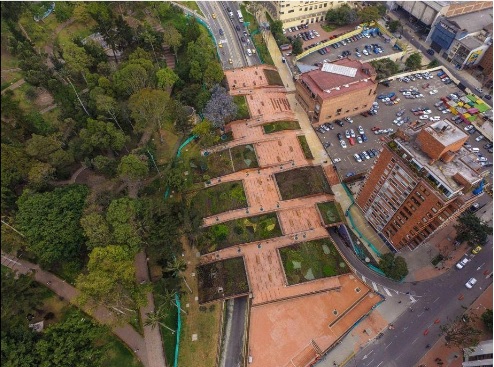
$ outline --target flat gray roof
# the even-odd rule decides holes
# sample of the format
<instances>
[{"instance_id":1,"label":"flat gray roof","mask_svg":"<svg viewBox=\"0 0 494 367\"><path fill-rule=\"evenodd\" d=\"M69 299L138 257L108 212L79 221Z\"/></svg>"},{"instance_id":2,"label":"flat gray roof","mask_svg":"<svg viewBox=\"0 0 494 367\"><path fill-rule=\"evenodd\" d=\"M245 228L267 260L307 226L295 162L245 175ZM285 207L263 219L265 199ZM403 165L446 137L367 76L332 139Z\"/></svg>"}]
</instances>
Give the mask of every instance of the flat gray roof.
<instances>
[{"instance_id":1,"label":"flat gray roof","mask_svg":"<svg viewBox=\"0 0 494 367\"><path fill-rule=\"evenodd\" d=\"M431 158L421 150L415 140L421 129L414 130L410 128L405 128L404 132L411 137L408 142L396 137L395 141L405 150L406 150L417 164L425 169L452 193L458 192L462 187L452 177L459 172L466 180L472 184L479 182L482 178L476 171L480 166L476 159L477 158L475 154L462 147L456 154L456 156L451 162L435 161L432 165L430 164ZM452 126L455 130L447 129L438 140L446 144L456 141L465 135L461 130L446 120L437 122L424 128L429 131L435 127ZM438 138L437 134L434 129L434 137Z\"/></svg>"},{"instance_id":2,"label":"flat gray roof","mask_svg":"<svg viewBox=\"0 0 494 367\"><path fill-rule=\"evenodd\" d=\"M479 31L485 28L493 22L493 12L492 8L490 9L485 9L480 11L456 16L447 18L448 21L454 25L455 25L461 30L465 30L470 33Z\"/></svg>"}]
</instances>

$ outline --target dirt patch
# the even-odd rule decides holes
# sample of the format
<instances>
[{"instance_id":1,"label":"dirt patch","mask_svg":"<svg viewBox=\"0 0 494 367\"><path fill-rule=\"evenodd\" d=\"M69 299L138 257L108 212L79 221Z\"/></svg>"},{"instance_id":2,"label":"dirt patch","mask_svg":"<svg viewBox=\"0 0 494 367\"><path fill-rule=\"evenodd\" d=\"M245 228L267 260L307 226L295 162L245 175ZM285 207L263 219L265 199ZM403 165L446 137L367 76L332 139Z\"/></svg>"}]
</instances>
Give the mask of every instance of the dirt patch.
<instances>
[{"instance_id":1,"label":"dirt patch","mask_svg":"<svg viewBox=\"0 0 494 367\"><path fill-rule=\"evenodd\" d=\"M54 99L52 95L45 89L40 87L36 89L37 93L37 96L34 102L38 107L43 108L44 108L53 104L54 103Z\"/></svg>"}]
</instances>

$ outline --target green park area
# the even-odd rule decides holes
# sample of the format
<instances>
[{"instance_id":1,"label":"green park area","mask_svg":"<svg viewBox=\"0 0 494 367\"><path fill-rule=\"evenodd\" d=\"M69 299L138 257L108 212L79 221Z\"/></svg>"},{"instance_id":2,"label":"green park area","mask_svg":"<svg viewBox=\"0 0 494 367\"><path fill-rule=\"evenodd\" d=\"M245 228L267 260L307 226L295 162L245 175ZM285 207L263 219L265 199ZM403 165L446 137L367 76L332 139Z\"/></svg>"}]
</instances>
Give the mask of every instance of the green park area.
<instances>
[{"instance_id":1,"label":"green park area","mask_svg":"<svg viewBox=\"0 0 494 367\"><path fill-rule=\"evenodd\" d=\"M288 284L292 285L322 278L336 276L348 273L349 269L347 265L331 241L327 238L317 240L299 243L281 248L279 250Z\"/></svg>"},{"instance_id":2,"label":"green park area","mask_svg":"<svg viewBox=\"0 0 494 367\"><path fill-rule=\"evenodd\" d=\"M243 257L237 257L202 265L197 268L197 274L199 286L199 303L204 303L213 301L219 299L231 297L235 295L246 294L249 290L247 276Z\"/></svg>"},{"instance_id":3,"label":"green park area","mask_svg":"<svg viewBox=\"0 0 494 367\"><path fill-rule=\"evenodd\" d=\"M331 188L326 178L323 170L321 166L309 167L311 166L294 169L275 174L276 181L282 198L282 200L288 200L300 197L319 194L332 194Z\"/></svg>"},{"instance_id":4,"label":"green park area","mask_svg":"<svg viewBox=\"0 0 494 367\"><path fill-rule=\"evenodd\" d=\"M203 254L213 252L225 248L244 243L264 240L283 235L275 212L266 214L233 220L218 224L205 228L199 237L198 242L198 249Z\"/></svg>"},{"instance_id":5,"label":"green park area","mask_svg":"<svg viewBox=\"0 0 494 367\"><path fill-rule=\"evenodd\" d=\"M344 222L345 217L340 204L334 201L327 201L329 202L317 203L317 207L323 219L325 225L331 225L337 223Z\"/></svg>"},{"instance_id":6,"label":"green park area","mask_svg":"<svg viewBox=\"0 0 494 367\"><path fill-rule=\"evenodd\" d=\"M236 95L232 98L237 107L237 112L236 116L233 120L239 120L248 119L250 118L250 114L246 98L244 95Z\"/></svg>"}]
</instances>

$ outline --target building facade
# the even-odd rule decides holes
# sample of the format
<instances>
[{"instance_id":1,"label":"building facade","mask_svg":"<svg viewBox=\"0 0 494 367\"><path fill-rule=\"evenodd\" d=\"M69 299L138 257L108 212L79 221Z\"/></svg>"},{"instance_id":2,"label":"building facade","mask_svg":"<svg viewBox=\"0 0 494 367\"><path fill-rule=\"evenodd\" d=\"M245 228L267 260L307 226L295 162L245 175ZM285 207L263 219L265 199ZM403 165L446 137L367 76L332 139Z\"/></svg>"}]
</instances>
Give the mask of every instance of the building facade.
<instances>
[{"instance_id":1,"label":"building facade","mask_svg":"<svg viewBox=\"0 0 494 367\"><path fill-rule=\"evenodd\" d=\"M346 58L330 63L324 63L320 68L300 74L295 83L297 99L308 115L312 123L316 124L351 116L369 110L374 102L377 86L375 69L370 64Z\"/></svg>"},{"instance_id":2,"label":"building facade","mask_svg":"<svg viewBox=\"0 0 494 367\"><path fill-rule=\"evenodd\" d=\"M470 68L479 63L487 50L492 43L492 8L471 13L448 17L439 16L432 26L431 32L426 40L436 52L443 53L443 57L454 65L457 69Z\"/></svg>"},{"instance_id":3,"label":"building facade","mask_svg":"<svg viewBox=\"0 0 494 367\"><path fill-rule=\"evenodd\" d=\"M482 82L482 86L492 87L493 83L493 45L490 45L478 65L481 68L483 77Z\"/></svg>"},{"instance_id":4,"label":"building facade","mask_svg":"<svg viewBox=\"0 0 494 367\"><path fill-rule=\"evenodd\" d=\"M413 250L445 225L456 218L478 198L471 192L479 185L483 178L482 169L475 154L469 152L462 145L469 138L463 131L447 120L427 124L413 123L405 130L398 129L395 139L384 144L382 152L365 180L356 200L357 205L361 208L369 222L373 226L389 247L397 251L406 248Z\"/></svg>"},{"instance_id":5,"label":"building facade","mask_svg":"<svg viewBox=\"0 0 494 367\"><path fill-rule=\"evenodd\" d=\"M336 8L347 2L348 1L264 1L262 3L270 15L275 20L282 20L284 28L305 24L324 21L326 18L326 14L329 9Z\"/></svg>"},{"instance_id":6,"label":"building facade","mask_svg":"<svg viewBox=\"0 0 494 367\"><path fill-rule=\"evenodd\" d=\"M477 346L473 347L473 351L469 348L464 348L464 357L462 367L476 367L493 366L494 359L493 358L493 340L481 341Z\"/></svg>"}]
</instances>

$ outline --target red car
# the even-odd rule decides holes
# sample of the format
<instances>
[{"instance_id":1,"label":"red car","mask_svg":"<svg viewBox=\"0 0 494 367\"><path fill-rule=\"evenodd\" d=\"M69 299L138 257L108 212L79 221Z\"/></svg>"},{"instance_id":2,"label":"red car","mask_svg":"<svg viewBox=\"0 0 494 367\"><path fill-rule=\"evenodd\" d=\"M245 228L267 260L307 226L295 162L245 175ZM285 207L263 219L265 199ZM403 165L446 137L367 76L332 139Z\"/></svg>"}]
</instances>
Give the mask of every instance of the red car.
<instances>
[{"instance_id":1,"label":"red car","mask_svg":"<svg viewBox=\"0 0 494 367\"><path fill-rule=\"evenodd\" d=\"M375 131L380 130L380 128L376 126L372 128L371 131Z\"/></svg>"}]
</instances>

